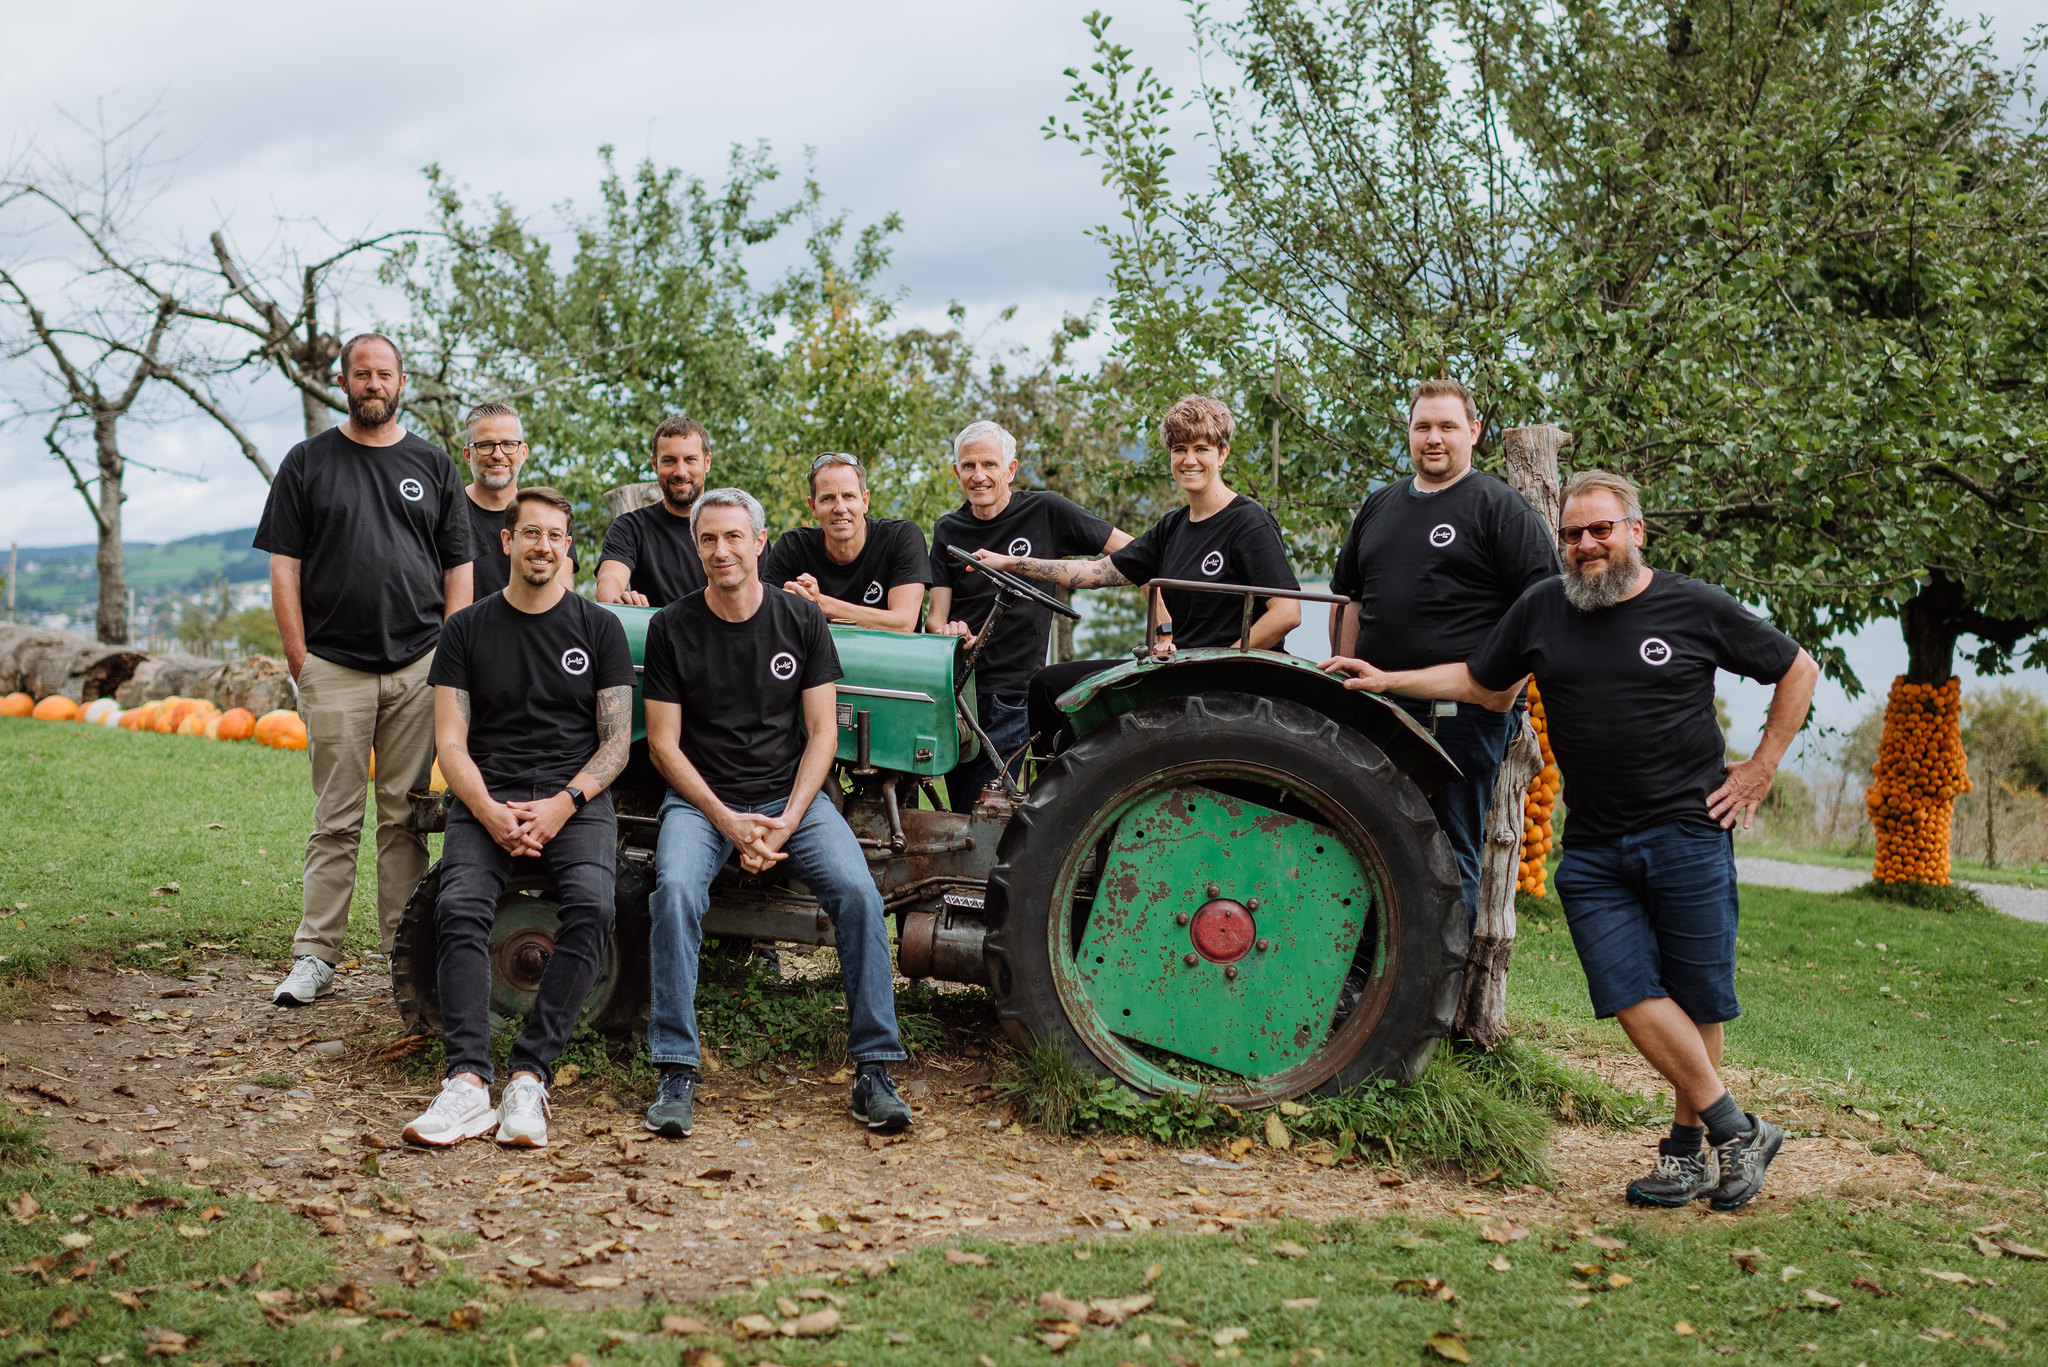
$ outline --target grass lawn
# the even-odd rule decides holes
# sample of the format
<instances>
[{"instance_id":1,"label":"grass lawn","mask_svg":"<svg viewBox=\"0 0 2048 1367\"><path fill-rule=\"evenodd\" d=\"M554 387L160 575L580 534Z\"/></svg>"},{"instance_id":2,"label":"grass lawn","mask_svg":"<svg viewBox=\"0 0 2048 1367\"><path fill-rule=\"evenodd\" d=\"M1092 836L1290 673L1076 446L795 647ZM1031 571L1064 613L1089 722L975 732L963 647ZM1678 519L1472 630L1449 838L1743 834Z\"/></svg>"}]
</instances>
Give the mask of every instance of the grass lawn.
<instances>
[{"instance_id":1,"label":"grass lawn","mask_svg":"<svg viewBox=\"0 0 2048 1367\"><path fill-rule=\"evenodd\" d=\"M321 1308L308 1297L339 1280L323 1243L297 1215L229 1193L238 1173L197 1174L220 1186L90 1173L32 1148L32 1129L0 1113L1 1198L0 1271L0 1359L141 1363L150 1349L194 1363L445 1362L547 1367L562 1363L703 1364L1206 1363L1416 1362L1557 1363L1744 1361L1889 1364L2048 1359L2048 1263L1986 1257L1972 1244L1978 1227L2048 1248L2041 1119L2048 1104L2048 994L2048 929L1986 913L1938 914L1840 896L1745 888L1740 983L1747 1016L1730 1030L1730 1061L1786 1077L1880 1118L1844 1120L1990 1187L1976 1206L1894 1191L1854 1190L1718 1218L1702 1211L1619 1215L1599 1233L1627 1247L1600 1247L1572 1229L1543 1227L1505 1246L1480 1241L1474 1223L1423 1208L1371 1224L1249 1225L1240 1237L1146 1236L1032 1246L967 1245L987 1266L920 1251L879 1280L779 1282L713 1305L578 1314L544 1310L520 1294L466 1279L456 1240L445 1272L417 1286L379 1285L367 1309ZM0 873L10 917L0 947L17 986L70 954L125 954L138 943L208 940L281 955L297 915L297 871L310 804L300 755L114 731L0 722L0 753L13 782ZM1587 1020L1583 982L1554 903L1531 905L1511 982L1511 1013L1527 1037L1612 1041L1614 1026ZM718 1329L747 1314L790 1318L774 1301L812 1288L846 1299L836 1336L765 1341L660 1333L661 1313L689 1312ZM1051 1290L1084 1300L1152 1295L1120 1328L1085 1328L1055 1356L1044 1340L1072 1310L1040 1301ZM190 1201L186 1209L122 1213L153 1192Z\"/></svg>"},{"instance_id":2,"label":"grass lawn","mask_svg":"<svg viewBox=\"0 0 2048 1367\"><path fill-rule=\"evenodd\" d=\"M1738 857L1749 856L1861 871L1867 876L1873 866L1870 854L1846 854L1833 851L1796 848L1737 838L1735 850ZM1972 861L1951 860L1951 876L1955 880L2048 889L2048 865L2001 865L1995 867Z\"/></svg>"}]
</instances>

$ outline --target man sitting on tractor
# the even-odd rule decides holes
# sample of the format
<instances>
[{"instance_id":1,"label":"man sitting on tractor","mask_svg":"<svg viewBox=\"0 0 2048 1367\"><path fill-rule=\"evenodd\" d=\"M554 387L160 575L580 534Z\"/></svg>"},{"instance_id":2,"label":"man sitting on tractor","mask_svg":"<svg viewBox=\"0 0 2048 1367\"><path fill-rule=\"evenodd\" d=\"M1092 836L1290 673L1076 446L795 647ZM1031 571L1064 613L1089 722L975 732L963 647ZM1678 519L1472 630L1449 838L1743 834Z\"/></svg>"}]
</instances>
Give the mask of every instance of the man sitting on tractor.
<instances>
[{"instance_id":1,"label":"man sitting on tractor","mask_svg":"<svg viewBox=\"0 0 2048 1367\"><path fill-rule=\"evenodd\" d=\"M651 903L649 1048L661 1071L659 1095L646 1114L646 1129L671 1139L690 1135L700 1050L694 1003L703 925L713 880L733 852L750 874L788 861L832 923L849 1013L848 1050L857 1067L851 1112L873 1130L901 1132L913 1119L884 1064L907 1059L898 1037L883 903L857 839L839 811L819 794L832 769L838 734L834 682L843 674L823 610L804 595L765 591L757 570L767 539L763 506L744 490L725 488L698 497L690 521L707 580L707 587L663 608L647 625L643 695L649 754L671 789L663 801Z\"/></svg>"},{"instance_id":2,"label":"man sitting on tractor","mask_svg":"<svg viewBox=\"0 0 2048 1367\"><path fill-rule=\"evenodd\" d=\"M608 787L626 765L631 737L632 655L617 617L571 592L560 572L569 553L571 504L556 490L535 486L521 490L502 518L501 544L518 569L507 586L450 617L427 681L433 686L438 756L455 801L449 806L436 908L438 984L447 1072L441 1094L403 1133L409 1142L443 1147L496 1130L501 1145L545 1146L549 1079L598 973L614 914L616 823ZM511 1048L511 1079L497 1109L489 1104L491 975L489 948L496 907L516 860L537 860L558 891L562 924L523 1032Z\"/></svg>"},{"instance_id":3,"label":"man sitting on tractor","mask_svg":"<svg viewBox=\"0 0 2048 1367\"><path fill-rule=\"evenodd\" d=\"M761 563L761 581L816 603L830 620L868 629L907 633L915 630L927 580L928 558L921 530L912 522L868 517L870 495L863 466L855 456L829 451L815 458L808 473L809 505L818 526L793 528L782 536Z\"/></svg>"}]
</instances>

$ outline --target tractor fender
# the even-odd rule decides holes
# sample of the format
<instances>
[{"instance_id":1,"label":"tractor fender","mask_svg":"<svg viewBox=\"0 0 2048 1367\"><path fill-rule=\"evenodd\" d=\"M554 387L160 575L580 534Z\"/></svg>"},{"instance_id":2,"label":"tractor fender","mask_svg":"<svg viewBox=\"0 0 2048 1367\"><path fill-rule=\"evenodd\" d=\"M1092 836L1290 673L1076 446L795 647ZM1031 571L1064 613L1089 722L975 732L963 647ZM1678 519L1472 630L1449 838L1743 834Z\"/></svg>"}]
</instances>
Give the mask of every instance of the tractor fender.
<instances>
[{"instance_id":1,"label":"tractor fender","mask_svg":"<svg viewBox=\"0 0 2048 1367\"><path fill-rule=\"evenodd\" d=\"M1222 648L1180 650L1165 660L1132 660L1091 676L1058 698L1058 706L1070 715L1078 738L1123 714L1160 699L1223 691L1297 702L1368 738L1427 795L1464 776L1433 738L1400 707L1378 694L1344 688L1341 680L1301 658L1269 651Z\"/></svg>"}]
</instances>

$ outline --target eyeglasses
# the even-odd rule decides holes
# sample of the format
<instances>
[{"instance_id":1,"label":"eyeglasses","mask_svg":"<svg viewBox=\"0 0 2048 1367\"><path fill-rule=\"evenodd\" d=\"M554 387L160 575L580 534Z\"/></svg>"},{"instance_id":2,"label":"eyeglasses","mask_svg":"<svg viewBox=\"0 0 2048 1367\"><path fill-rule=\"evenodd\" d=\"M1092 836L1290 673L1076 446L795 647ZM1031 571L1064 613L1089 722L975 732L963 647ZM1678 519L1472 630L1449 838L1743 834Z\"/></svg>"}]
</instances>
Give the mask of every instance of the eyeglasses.
<instances>
[{"instance_id":1,"label":"eyeglasses","mask_svg":"<svg viewBox=\"0 0 2048 1367\"><path fill-rule=\"evenodd\" d=\"M508 456L514 454L517 449L527 444L521 439L515 440L471 442L468 446L469 450L480 455L489 456L500 449Z\"/></svg>"},{"instance_id":2,"label":"eyeglasses","mask_svg":"<svg viewBox=\"0 0 2048 1367\"><path fill-rule=\"evenodd\" d=\"M571 538L567 532L551 529L544 529L530 524L517 529L517 536L528 545L537 545L543 542L552 547L562 547L568 545Z\"/></svg>"},{"instance_id":3,"label":"eyeglasses","mask_svg":"<svg viewBox=\"0 0 2048 1367\"><path fill-rule=\"evenodd\" d=\"M811 464L810 469L813 473L830 465L842 465L859 469L862 463L858 458L850 454L837 452L825 452L816 457Z\"/></svg>"},{"instance_id":4,"label":"eyeglasses","mask_svg":"<svg viewBox=\"0 0 2048 1367\"><path fill-rule=\"evenodd\" d=\"M1577 544L1583 535L1590 533L1596 541L1605 542L1618 528L1640 520L1634 516L1616 520L1603 520L1576 526L1563 526L1558 529L1559 544L1569 547Z\"/></svg>"}]
</instances>

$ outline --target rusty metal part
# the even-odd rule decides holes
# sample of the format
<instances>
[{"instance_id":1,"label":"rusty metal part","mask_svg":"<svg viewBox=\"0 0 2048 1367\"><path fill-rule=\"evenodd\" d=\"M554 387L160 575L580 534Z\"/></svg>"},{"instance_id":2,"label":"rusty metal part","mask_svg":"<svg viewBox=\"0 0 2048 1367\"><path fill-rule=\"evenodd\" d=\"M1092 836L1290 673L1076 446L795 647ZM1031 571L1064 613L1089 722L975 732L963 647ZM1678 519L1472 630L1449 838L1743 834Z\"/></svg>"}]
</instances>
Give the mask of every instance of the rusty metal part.
<instances>
[{"instance_id":1,"label":"rusty metal part","mask_svg":"<svg viewBox=\"0 0 2048 1367\"><path fill-rule=\"evenodd\" d=\"M1234 900L1213 897L1193 914L1190 937L1198 953L1214 963L1233 964L1250 952L1256 938L1254 922L1245 905Z\"/></svg>"},{"instance_id":2,"label":"rusty metal part","mask_svg":"<svg viewBox=\"0 0 2048 1367\"><path fill-rule=\"evenodd\" d=\"M898 797L898 779L892 774L882 780L881 787L884 808L890 831L889 848L893 853L901 854L906 852L908 843L904 831L901 806Z\"/></svg>"},{"instance_id":3,"label":"rusty metal part","mask_svg":"<svg viewBox=\"0 0 2048 1367\"><path fill-rule=\"evenodd\" d=\"M942 904L938 909L914 911L903 918L899 950L899 965L905 976L915 979L932 978L981 985L988 981L983 948L987 927L979 920L954 914L954 908Z\"/></svg>"},{"instance_id":4,"label":"rusty metal part","mask_svg":"<svg viewBox=\"0 0 2048 1367\"><path fill-rule=\"evenodd\" d=\"M446 816L445 794L437 791L408 791L407 797L411 809L407 823L409 829L422 835L445 830Z\"/></svg>"}]
</instances>

